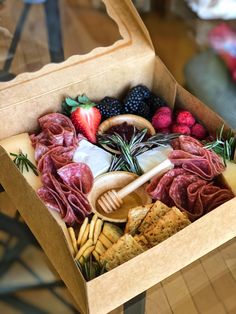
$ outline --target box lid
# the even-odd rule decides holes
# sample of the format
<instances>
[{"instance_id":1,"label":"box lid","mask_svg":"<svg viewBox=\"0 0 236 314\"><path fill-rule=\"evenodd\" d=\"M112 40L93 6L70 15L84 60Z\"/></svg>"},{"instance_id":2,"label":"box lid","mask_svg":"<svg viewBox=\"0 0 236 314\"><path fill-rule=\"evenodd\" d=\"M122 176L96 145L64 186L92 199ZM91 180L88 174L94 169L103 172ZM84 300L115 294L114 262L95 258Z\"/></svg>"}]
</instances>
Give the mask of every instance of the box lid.
<instances>
[{"instance_id":1,"label":"box lid","mask_svg":"<svg viewBox=\"0 0 236 314\"><path fill-rule=\"evenodd\" d=\"M10 81L0 83L0 114L10 106L19 104L27 99L34 101L40 95L48 93L53 90L59 90L63 86L70 85L76 82L84 80L90 71L81 71L81 64L86 64L89 62L88 68L95 66L96 72L105 71L109 64L120 63L125 60L135 58L147 54L154 53L153 45L148 32L131 1L129 0L120 1L104 0L108 15L117 23L122 39L115 42L112 46L106 47L99 47L84 55L75 55L69 58L65 61L58 64L48 64L36 72L19 74L16 78ZM3 114L3 119L7 118Z\"/></svg>"}]
</instances>

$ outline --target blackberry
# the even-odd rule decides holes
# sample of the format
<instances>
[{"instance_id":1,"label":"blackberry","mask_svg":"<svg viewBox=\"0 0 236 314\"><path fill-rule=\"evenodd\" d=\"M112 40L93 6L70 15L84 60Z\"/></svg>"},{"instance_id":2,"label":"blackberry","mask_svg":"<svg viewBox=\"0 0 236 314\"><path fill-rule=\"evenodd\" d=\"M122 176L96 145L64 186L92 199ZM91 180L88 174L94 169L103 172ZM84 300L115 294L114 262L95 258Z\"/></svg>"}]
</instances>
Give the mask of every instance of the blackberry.
<instances>
[{"instance_id":1,"label":"blackberry","mask_svg":"<svg viewBox=\"0 0 236 314\"><path fill-rule=\"evenodd\" d=\"M140 85L137 86L132 88L128 93L125 99L124 100L124 109L125 113L127 113L139 115L145 117L143 118L148 118L150 114L149 104L146 104L146 100L150 97L151 93L149 89L146 86Z\"/></svg>"},{"instance_id":2,"label":"blackberry","mask_svg":"<svg viewBox=\"0 0 236 314\"><path fill-rule=\"evenodd\" d=\"M158 109L163 106L167 106L166 102L160 97L156 95L153 93L151 93L149 98L145 101L148 105L150 108L150 118L154 115L157 110Z\"/></svg>"},{"instance_id":3,"label":"blackberry","mask_svg":"<svg viewBox=\"0 0 236 314\"><path fill-rule=\"evenodd\" d=\"M96 107L99 109L102 115L103 120L104 120L111 117L122 114L123 109L122 105L118 99L110 97L104 97L97 105Z\"/></svg>"}]
</instances>

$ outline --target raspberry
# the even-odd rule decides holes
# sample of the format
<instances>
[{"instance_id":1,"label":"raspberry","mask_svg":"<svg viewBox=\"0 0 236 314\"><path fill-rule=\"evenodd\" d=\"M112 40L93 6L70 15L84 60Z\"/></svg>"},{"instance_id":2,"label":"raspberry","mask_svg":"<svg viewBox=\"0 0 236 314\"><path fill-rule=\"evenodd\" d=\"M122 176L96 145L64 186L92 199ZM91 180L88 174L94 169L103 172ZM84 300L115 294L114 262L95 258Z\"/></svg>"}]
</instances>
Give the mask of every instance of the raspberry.
<instances>
[{"instance_id":1,"label":"raspberry","mask_svg":"<svg viewBox=\"0 0 236 314\"><path fill-rule=\"evenodd\" d=\"M178 133L186 135L190 135L191 132L189 127L187 125L181 124L174 124L172 127L172 133Z\"/></svg>"},{"instance_id":2,"label":"raspberry","mask_svg":"<svg viewBox=\"0 0 236 314\"><path fill-rule=\"evenodd\" d=\"M172 111L170 107L166 106L162 106L164 107L160 107L155 113L155 115L160 112L172 115Z\"/></svg>"},{"instance_id":3,"label":"raspberry","mask_svg":"<svg viewBox=\"0 0 236 314\"><path fill-rule=\"evenodd\" d=\"M183 124L189 126L187 127L192 127L195 123L195 119L193 115L188 111L181 111L177 114L176 121L179 124Z\"/></svg>"},{"instance_id":4,"label":"raspberry","mask_svg":"<svg viewBox=\"0 0 236 314\"><path fill-rule=\"evenodd\" d=\"M199 139L204 139L206 136L206 132L207 134L206 130L201 124L197 123L191 128L191 135L196 138Z\"/></svg>"},{"instance_id":5,"label":"raspberry","mask_svg":"<svg viewBox=\"0 0 236 314\"><path fill-rule=\"evenodd\" d=\"M152 124L155 129L160 129L167 128L171 125L172 121L172 116L168 113L163 112L159 112L153 116L152 120Z\"/></svg>"}]
</instances>

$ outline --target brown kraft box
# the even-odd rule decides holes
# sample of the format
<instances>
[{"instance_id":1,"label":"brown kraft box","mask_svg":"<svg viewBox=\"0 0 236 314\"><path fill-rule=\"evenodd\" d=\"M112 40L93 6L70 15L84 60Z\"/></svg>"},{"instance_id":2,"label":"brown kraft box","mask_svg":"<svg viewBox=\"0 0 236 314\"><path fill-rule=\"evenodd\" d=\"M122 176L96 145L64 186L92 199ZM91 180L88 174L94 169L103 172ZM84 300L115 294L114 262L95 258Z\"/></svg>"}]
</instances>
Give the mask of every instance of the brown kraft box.
<instances>
[{"instance_id":1,"label":"brown kraft box","mask_svg":"<svg viewBox=\"0 0 236 314\"><path fill-rule=\"evenodd\" d=\"M108 14L117 22L122 39L107 48L98 48L85 55L71 57L63 63L47 65L37 72L21 74L12 81L0 84L0 140L24 132L32 132L37 130L37 119L44 114L60 110L61 103L65 96L74 97L85 92L91 99L97 100L103 98L109 91L109 96L120 96L130 87L141 83L146 85L165 99L173 107L189 109L211 132L221 127L224 122L221 118L177 83L155 52L148 33L130 0L118 1L104 0ZM94 314L107 313L142 292L236 236L236 197L227 202L193 223L167 240L116 268L91 281L86 282L74 262L69 243L67 229L64 223L56 214L49 211L39 198L27 180L15 166L7 152L0 145L0 181L11 201L21 214L71 293L81 312Z\"/></svg>"}]
</instances>

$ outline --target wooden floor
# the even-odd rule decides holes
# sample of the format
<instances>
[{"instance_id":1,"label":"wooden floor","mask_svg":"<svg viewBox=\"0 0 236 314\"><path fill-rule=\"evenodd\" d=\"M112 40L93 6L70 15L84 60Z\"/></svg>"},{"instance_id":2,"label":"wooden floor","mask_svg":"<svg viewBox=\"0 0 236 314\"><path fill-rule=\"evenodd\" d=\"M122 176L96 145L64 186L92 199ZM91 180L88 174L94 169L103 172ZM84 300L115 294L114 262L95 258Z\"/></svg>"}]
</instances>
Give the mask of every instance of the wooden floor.
<instances>
[{"instance_id":1,"label":"wooden floor","mask_svg":"<svg viewBox=\"0 0 236 314\"><path fill-rule=\"evenodd\" d=\"M211 314L236 313L236 242L234 239L147 291L146 308L146 314L192 314L196 313ZM98 46L105 46L109 45L119 38L119 33L114 23L107 17L103 11L94 11L86 0L80 1L72 0L64 1L60 0L62 22L63 42L65 59L74 54L83 54ZM193 37L189 36L189 27L180 17L172 16L160 17L157 11L143 15L143 19L149 30L157 52L179 82L184 85L183 66L199 49ZM50 61L48 50L43 5L34 5L31 10L19 45L11 67L11 72L16 74L27 71L35 71ZM5 6L0 9L0 68L2 67L20 11L23 6L23 1L13 0L5 2ZM15 296L30 302L34 305L40 305L46 313L73 313L58 297L46 290L22 291ZM55 276L48 268L45 256L40 250L30 246L24 253L22 258L31 265L42 280L54 280ZM7 286L33 280L32 276L26 273L25 269L16 261L15 266L0 279L0 288ZM22 313L16 308L0 301L0 312L5 314ZM64 288L58 288L56 292L68 301L72 302L68 291ZM5 199L0 197L0 208L11 209ZM123 313L123 308L121 307L111 313Z\"/></svg>"}]
</instances>

